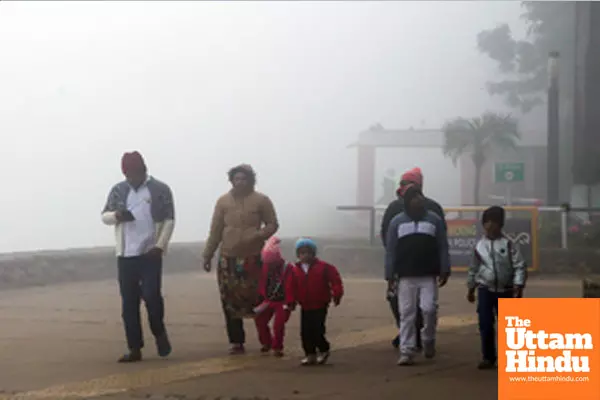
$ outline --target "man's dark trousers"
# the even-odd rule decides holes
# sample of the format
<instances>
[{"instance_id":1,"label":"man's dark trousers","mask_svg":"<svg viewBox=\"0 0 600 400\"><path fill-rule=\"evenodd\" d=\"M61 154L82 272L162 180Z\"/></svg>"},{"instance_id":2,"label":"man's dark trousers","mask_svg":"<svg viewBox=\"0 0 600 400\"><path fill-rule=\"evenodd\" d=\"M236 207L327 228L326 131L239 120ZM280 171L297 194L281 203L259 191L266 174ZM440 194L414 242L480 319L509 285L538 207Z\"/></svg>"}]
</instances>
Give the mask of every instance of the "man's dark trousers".
<instances>
[{"instance_id":1,"label":"man's dark trousers","mask_svg":"<svg viewBox=\"0 0 600 400\"><path fill-rule=\"evenodd\" d=\"M423 316L420 308L417 313L416 322L416 332L417 336L416 341L416 345L418 349L422 349L421 334L421 330L423 326ZM391 310L394 316L396 323L396 325L399 329L400 320L400 316L398 300L398 296L394 296L388 298L390 305ZM397 347L399 346L399 334L393 341L394 346Z\"/></svg>"},{"instance_id":2,"label":"man's dark trousers","mask_svg":"<svg viewBox=\"0 0 600 400\"><path fill-rule=\"evenodd\" d=\"M118 257L118 274L120 290L122 301L122 314L128 346L130 350L141 350L144 345L140 313L141 299L145 301L150 326L152 333L155 337L159 337L166 333L164 322L164 304L161 291L162 281L162 257L152 257L144 255L135 257Z\"/></svg>"}]
</instances>

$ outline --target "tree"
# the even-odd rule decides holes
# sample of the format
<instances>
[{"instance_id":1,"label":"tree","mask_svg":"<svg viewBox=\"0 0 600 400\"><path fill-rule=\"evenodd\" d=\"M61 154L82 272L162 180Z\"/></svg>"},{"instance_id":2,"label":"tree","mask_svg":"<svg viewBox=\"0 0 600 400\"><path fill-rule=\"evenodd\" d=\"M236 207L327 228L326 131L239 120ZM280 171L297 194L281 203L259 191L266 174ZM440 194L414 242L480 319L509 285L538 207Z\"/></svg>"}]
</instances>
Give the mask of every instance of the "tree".
<instances>
[{"instance_id":1,"label":"tree","mask_svg":"<svg viewBox=\"0 0 600 400\"><path fill-rule=\"evenodd\" d=\"M488 82L488 90L490 94L503 97L507 105L526 113L537 106L545 103L545 92L548 83L547 70L548 55L552 51L559 51L561 75L565 78L560 81L560 94L570 100L573 95L573 85L575 50L575 2L560 2L522 1L524 11L520 18L525 20L528 27L526 37L516 40L508 24L502 24L493 29L480 32L477 37L478 49L497 63L499 70L504 76L504 80Z\"/></svg>"},{"instance_id":2,"label":"tree","mask_svg":"<svg viewBox=\"0 0 600 400\"><path fill-rule=\"evenodd\" d=\"M491 112L486 112L482 116L469 119L460 117L446 123L442 129L444 136L444 143L443 152L446 157L450 157L455 165L461 156L470 155L475 169L474 202L479 205L481 169L493 149L515 149L520 139L517 120L510 115L498 114Z\"/></svg>"}]
</instances>

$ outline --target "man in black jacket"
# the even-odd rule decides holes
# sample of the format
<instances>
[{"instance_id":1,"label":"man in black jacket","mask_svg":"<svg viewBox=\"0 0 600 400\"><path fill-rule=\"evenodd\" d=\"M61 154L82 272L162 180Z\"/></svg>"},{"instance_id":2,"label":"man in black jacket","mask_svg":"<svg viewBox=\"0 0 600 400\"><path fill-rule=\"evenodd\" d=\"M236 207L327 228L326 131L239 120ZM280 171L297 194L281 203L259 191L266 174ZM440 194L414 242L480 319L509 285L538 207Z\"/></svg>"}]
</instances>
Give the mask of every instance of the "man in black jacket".
<instances>
[{"instance_id":1,"label":"man in black jacket","mask_svg":"<svg viewBox=\"0 0 600 400\"><path fill-rule=\"evenodd\" d=\"M400 185L397 191L397 199L391 202L386 209L382 219L380 235L384 248L386 247L386 239L388 228L392 219L397 215L405 211L403 196L407 188L411 186L415 186L421 190L423 185L423 177L420 168L416 167L404 173L401 178ZM388 284L387 298L388 300L397 325L399 325L400 317L398 305L397 280L390 280ZM425 206L428 211L431 211L438 215L446 227L445 214L442 207L435 201L429 198L425 198ZM419 312L416 319L417 329L417 348L421 349L422 345L420 331L423 325L423 318L421 312ZM397 348L399 345L399 336L395 337L392 342L393 346Z\"/></svg>"}]
</instances>

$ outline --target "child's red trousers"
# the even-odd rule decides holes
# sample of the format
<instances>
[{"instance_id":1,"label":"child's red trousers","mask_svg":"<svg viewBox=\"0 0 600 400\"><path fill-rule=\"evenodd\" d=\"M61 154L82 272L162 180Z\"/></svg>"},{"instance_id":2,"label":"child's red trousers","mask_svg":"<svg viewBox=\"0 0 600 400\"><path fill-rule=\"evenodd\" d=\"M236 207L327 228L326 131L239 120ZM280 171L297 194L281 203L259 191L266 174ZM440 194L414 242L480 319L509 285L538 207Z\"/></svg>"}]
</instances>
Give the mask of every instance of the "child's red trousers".
<instances>
[{"instance_id":1,"label":"child's red trousers","mask_svg":"<svg viewBox=\"0 0 600 400\"><path fill-rule=\"evenodd\" d=\"M268 308L255 317L255 321L260 342L263 347L270 348L274 350L283 350L283 344L285 332L285 325L289 318L291 311L284 307L284 302L270 302ZM274 316L272 334L269 327L269 323Z\"/></svg>"}]
</instances>

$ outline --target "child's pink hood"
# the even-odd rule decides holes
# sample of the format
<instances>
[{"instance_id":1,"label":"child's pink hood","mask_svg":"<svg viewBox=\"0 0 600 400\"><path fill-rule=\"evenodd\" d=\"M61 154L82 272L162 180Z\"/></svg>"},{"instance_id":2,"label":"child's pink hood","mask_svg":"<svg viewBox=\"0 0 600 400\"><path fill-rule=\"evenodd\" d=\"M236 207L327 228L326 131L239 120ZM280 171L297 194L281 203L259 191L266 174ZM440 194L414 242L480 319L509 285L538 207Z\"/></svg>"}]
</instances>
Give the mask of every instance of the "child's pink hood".
<instances>
[{"instance_id":1,"label":"child's pink hood","mask_svg":"<svg viewBox=\"0 0 600 400\"><path fill-rule=\"evenodd\" d=\"M263 248L261 252L261 258L263 263L268 264L278 264L284 261L281 251L280 245L281 241L278 237L273 236L268 239Z\"/></svg>"}]
</instances>

